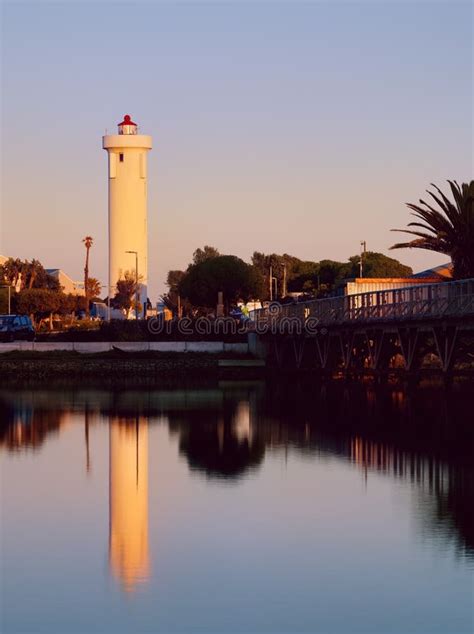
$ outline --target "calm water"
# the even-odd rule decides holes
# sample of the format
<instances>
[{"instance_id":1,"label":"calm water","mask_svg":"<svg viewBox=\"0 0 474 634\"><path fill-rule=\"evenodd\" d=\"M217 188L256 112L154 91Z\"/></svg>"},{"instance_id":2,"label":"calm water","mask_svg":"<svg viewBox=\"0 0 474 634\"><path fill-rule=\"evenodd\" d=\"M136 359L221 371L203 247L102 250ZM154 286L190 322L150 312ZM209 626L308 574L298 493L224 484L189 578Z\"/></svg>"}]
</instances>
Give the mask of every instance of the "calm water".
<instances>
[{"instance_id":1,"label":"calm water","mask_svg":"<svg viewBox=\"0 0 474 634\"><path fill-rule=\"evenodd\" d=\"M0 390L0 448L2 467L2 632L246 632L278 632L471 633L473 629L474 514L473 421L473 385L447 391L428 386L410 394L398 389L333 386L322 388L314 384L270 384L258 383L223 383L184 389L122 387L118 390L63 386L49 389Z\"/></svg>"}]
</instances>

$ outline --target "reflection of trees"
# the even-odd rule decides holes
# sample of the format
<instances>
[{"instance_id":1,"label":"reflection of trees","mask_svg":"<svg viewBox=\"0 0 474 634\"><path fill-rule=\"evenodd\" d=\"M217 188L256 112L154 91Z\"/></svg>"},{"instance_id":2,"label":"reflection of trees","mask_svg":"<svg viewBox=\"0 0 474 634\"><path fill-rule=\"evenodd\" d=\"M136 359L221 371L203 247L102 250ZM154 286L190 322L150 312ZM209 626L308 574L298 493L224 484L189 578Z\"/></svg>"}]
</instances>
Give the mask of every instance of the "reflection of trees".
<instances>
[{"instance_id":1,"label":"reflection of trees","mask_svg":"<svg viewBox=\"0 0 474 634\"><path fill-rule=\"evenodd\" d=\"M186 456L190 468L203 472L208 476L229 479L240 477L250 469L258 467L263 460L265 449L263 441L253 429L254 423L251 419L251 412L247 402L235 401L230 398L223 401L221 409L207 410L188 410L185 414L177 412L169 414L169 423L171 431L179 434L179 444L180 452Z\"/></svg>"},{"instance_id":2,"label":"reflection of trees","mask_svg":"<svg viewBox=\"0 0 474 634\"><path fill-rule=\"evenodd\" d=\"M21 392L8 396L6 392L0 392L0 446L12 451L40 446L49 434L59 430L71 411L89 413L90 419L98 420L147 418L150 422L168 421L170 431L178 436L180 452L185 456L191 469L200 471L210 477L218 477L230 480L244 476L263 462L265 451L296 451L312 455L337 455L367 473L374 471L411 482L423 514L423 529L447 536L455 536L459 547L474 555L474 426L472 422L472 398L469 388L454 387L450 392L428 386L413 390L390 386L376 389L359 383L348 385L337 383L319 384L312 378L293 382L269 381L265 387L255 385L173 390L135 389L57 392ZM86 444L88 439L88 416L85 420Z\"/></svg>"},{"instance_id":3,"label":"reflection of trees","mask_svg":"<svg viewBox=\"0 0 474 634\"><path fill-rule=\"evenodd\" d=\"M256 441L250 444L248 439L240 440L233 432L232 427L223 423L213 425L196 423L188 427L187 432L183 433L180 439L180 451L187 456L190 467L204 472L209 476L228 478L234 478L239 476L249 469L257 466L262 462L265 450L263 443Z\"/></svg>"},{"instance_id":4,"label":"reflection of trees","mask_svg":"<svg viewBox=\"0 0 474 634\"><path fill-rule=\"evenodd\" d=\"M265 431L264 436L268 446L269 438L273 447L279 443L304 451L325 452L342 456L366 472L375 471L413 483L420 507L423 511L423 528L446 539L454 537L459 549L474 557L474 427L472 423L472 399L468 385L448 391L427 386L412 391L393 388L376 389L359 384L349 386L330 384L317 389L300 384L282 389L276 385L267 389L259 420Z\"/></svg>"},{"instance_id":5,"label":"reflection of trees","mask_svg":"<svg viewBox=\"0 0 474 634\"><path fill-rule=\"evenodd\" d=\"M9 451L18 451L28 449L37 449L43 444L49 434L58 432L64 419L64 412L60 410L52 411L47 411L40 409L34 409L26 405L17 405L0 400L0 447L4 447Z\"/></svg>"},{"instance_id":6,"label":"reflection of trees","mask_svg":"<svg viewBox=\"0 0 474 634\"><path fill-rule=\"evenodd\" d=\"M349 387L336 383L320 386L301 384L281 386L277 384L269 385L259 411L259 425L266 423L280 431L280 437L286 430L289 444L317 445L320 449L326 446L334 452L349 455L352 438L357 437L381 445L386 445L411 454L463 465L470 465L474 451L474 429L470 417L472 406L470 394L463 389L449 394L439 389L421 388L410 392L395 388L375 389L357 383Z\"/></svg>"},{"instance_id":7,"label":"reflection of trees","mask_svg":"<svg viewBox=\"0 0 474 634\"><path fill-rule=\"evenodd\" d=\"M459 469L451 468L444 486L436 490L432 500L432 504L427 508L424 520L424 528L431 533L441 534L445 541L454 541L458 550L474 558L474 479L472 471L468 472Z\"/></svg>"},{"instance_id":8,"label":"reflection of trees","mask_svg":"<svg viewBox=\"0 0 474 634\"><path fill-rule=\"evenodd\" d=\"M426 532L440 536L449 541L454 539L458 548L474 556L474 473L472 469L464 468L417 454L398 450L392 446L377 443L357 437L352 440L351 449L351 460L365 471L371 470L386 473L392 477L407 480L415 485L416 504L423 508L423 528Z\"/></svg>"}]
</instances>

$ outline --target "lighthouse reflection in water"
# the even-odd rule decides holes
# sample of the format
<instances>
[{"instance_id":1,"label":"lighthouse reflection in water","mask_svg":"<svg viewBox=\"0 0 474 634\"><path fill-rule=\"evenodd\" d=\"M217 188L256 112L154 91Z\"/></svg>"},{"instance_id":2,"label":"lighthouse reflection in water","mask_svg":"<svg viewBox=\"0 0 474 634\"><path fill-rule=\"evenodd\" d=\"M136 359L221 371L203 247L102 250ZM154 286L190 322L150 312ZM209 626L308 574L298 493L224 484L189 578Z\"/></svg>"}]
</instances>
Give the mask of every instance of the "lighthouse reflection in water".
<instances>
[{"instance_id":1,"label":"lighthouse reflection in water","mask_svg":"<svg viewBox=\"0 0 474 634\"><path fill-rule=\"evenodd\" d=\"M245 632L293 631L331 632L472 632L472 574L474 570L474 428L472 424L472 384L458 384L447 390L429 385L413 391L396 386L316 384L308 382L232 382L184 387L126 386L116 389L82 387L8 390L0 385L0 450L2 474L2 632L163 632ZM362 617L352 630L347 628L349 610Z\"/></svg>"},{"instance_id":2,"label":"lighthouse reflection in water","mask_svg":"<svg viewBox=\"0 0 474 634\"><path fill-rule=\"evenodd\" d=\"M109 560L111 572L119 580L125 592L132 592L142 583L148 579L150 573L148 527L148 420L138 416L134 419L111 417L109 432L110 454L110 502Z\"/></svg>"},{"instance_id":3,"label":"lighthouse reflection in water","mask_svg":"<svg viewBox=\"0 0 474 634\"><path fill-rule=\"evenodd\" d=\"M109 428L109 557L110 571L125 592L132 593L149 579L150 573L148 501L148 418L138 415L132 418L110 417ZM250 402L242 401L236 403L235 411L230 420L223 414L218 415L216 420L203 435L208 447L205 453L205 462L211 465L211 470L237 475L242 470L251 466L252 434ZM188 429L181 432L181 449L193 455L189 442L193 442L196 430ZM197 434L200 441L202 433Z\"/></svg>"}]
</instances>

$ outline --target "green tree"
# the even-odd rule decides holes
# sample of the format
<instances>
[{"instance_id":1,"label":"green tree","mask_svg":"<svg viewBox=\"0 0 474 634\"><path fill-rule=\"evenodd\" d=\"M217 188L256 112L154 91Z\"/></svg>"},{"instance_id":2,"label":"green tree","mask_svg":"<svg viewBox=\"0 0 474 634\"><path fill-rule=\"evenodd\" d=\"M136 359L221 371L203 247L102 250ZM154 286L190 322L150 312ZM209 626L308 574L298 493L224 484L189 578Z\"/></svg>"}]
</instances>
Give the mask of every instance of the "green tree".
<instances>
[{"instance_id":1,"label":"green tree","mask_svg":"<svg viewBox=\"0 0 474 634\"><path fill-rule=\"evenodd\" d=\"M100 281L92 277L88 277L87 286L87 291L84 296L90 301L95 300L99 298L101 294L101 286Z\"/></svg>"},{"instance_id":2,"label":"green tree","mask_svg":"<svg viewBox=\"0 0 474 634\"><path fill-rule=\"evenodd\" d=\"M192 264L195 265L199 264L207 260L212 258L219 257L220 254L217 248L207 245L203 249L199 248L194 251L193 256L193 260Z\"/></svg>"},{"instance_id":3,"label":"green tree","mask_svg":"<svg viewBox=\"0 0 474 634\"><path fill-rule=\"evenodd\" d=\"M171 292L172 291L177 292L179 288L179 285L186 274L184 271L178 270L169 270L166 283Z\"/></svg>"},{"instance_id":4,"label":"green tree","mask_svg":"<svg viewBox=\"0 0 474 634\"><path fill-rule=\"evenodd\" d=\"M29 315L34 323L36 323L49 316L50 324L50 329L52 326L52 315L60 310L63 293L46 289L41 289L33 288L22 290L14 296L14 309L16 313Z\"/></svg>"},{"instance_id":5,"label":"green tree","mask_svg":"<svg viewBox=\"0 0 474 634\"><path fill-rule=\"evenodd\" d=\"M2 264L1 271L2 281L11 285L12 286L17 286L21 277L22 270L24 263L18 258L9 258Z\"/></svg>"},{"instance_id":6,"label":"green tree","mask_svg":"<svg viewBox=\"0 0 474 634\"><path fill-rule=\"evenodd\" d=\"M126 271L123 278L119 279L116 284L116 293L111 302L112 307L124 310L128 319L131 309L133 308L137 311L141 310L141 304L136 305L137 284L136 279L135 272ZM142 278L139 276L139 283Z\"/></svg>"},{"instance_id":7,"label":"green tree","mask_svg":"<svg viewBox=\"0 0 474 634\"><path fill-rule=\"evenodd\" d=\"M27 260L23 261L17 258L10 258L2 265L2 269L0 275L3 281L15 287L19 287L19 290L38 288L60 291L61 288L57 279L47 273L42 264L34 258L31 262Z\"/></svg>"},{"instance_id":8,"label":"green tree","mask_svg":"<svg viewBox=\"0 0 474 634\"><path fill-rule=\"evenodd\" d=\"M455 279L474 278L474 181L460 185L455 181L448 181L453 201L449 200L437 186L432 184L436 193L427 190L428 194L434 202L436 206L421 199L418 204L407 203L417 221L408 223L409 228L415 226L416 230L398 229L393 230L416 236L412 241L394 244L391 249L408 248L419 248L446 254L451 258L453 266L453 275Z\"/></svg>"},{"instance_id":9,"label":"green tree","mask_svg":"<svg viewBox=\"0 0 474 634\"><path fill-rule=\"evenodd\" d=\"M47 274L42 264L37 259L32 259L31 262L27 261L24 262L22 268L22 289L31 289L35 287L37 288L42 286L41 282L44 282ZM38 284L35 283L38 281Z\"/></svg>"},{"instance_id":10,"label":"green tree","mask_svg":"<svg viewBox=\"0 0 474 634\"><path fill-rule=\"evenodd\" d=\"M72 323L74 319L77 312L85 310L86 304L85 297L76 294L68 293L70 294L61 293L59 305L57 310L58 314L64 317L69 315L71 323Z\"/></svg>"},{"instance_id":11,"label":"green tree","mask_svg":"<svg viewBox=\"0 0 474 634\"><path fill-rule=\"evenodd\" d=\"M277 282L276 287L278 297L282 297L286 291L290 290L292 279L295 277L298 267L301 263L300 259L285 253L281 255L276 253L266 254L256 251L252 255L252 263L262 278L262 294L261 299L270 299L270 269L273 277Z\"/></svg>"},{"instance_id":12,"label":"green tree","mask_svg":"<svg viewBox=\"0 0 474 634\"><path fill-rule=\"evenodd\" d=\"M188 302L182 300L179 290L179 286L186 275L186 272L179 270L169 270L166 283L169 290L161 298L167 308L171 310L174 315L181 316L182 309L186 310L189 309Z\"/></svg>"},{"instance_id":13,"label":"green tree","mask_svg":"<svg viewBox=\"0 0 474 634\"><path fill-rule=\"evenodd\" d=\"M6 314L8 311L8 293L9 291L7 287L0 287L0 314ZM10 290L11 295L10 297L13 295L14 291Z\"/></svg>"},{"instance_id":14,"label":"green tree","mask_svg":"<svg viewBox=\"0 0 474 634\"><path fill-rule=\"evenodd\" d=\"M351 267L350 263L345 263L329 260L322 260L319 264L320 295L324 295L333 291L336 286L345 278L351 276L352 267Z\"/></svg>"},{"instance_id":15,"label":"green tree","mask_svg":"<svg viewBox=\"0 0 474 634\"><path fill-rule=\"evenodd\" d=\"M245 301L258 297L261 291L260 278L257 270L234 255L226 255L211 258L190 266L185 276L179 284L179 292L184 297L195 307L210 308L216 307L218 292L222 291L224 295L224 300L227 310L240 300Z\"/></svg>"},{"instance_id":16,"label":"green tree","mask_svg":"<svg viewBox=\"0 0 474 634\"><path fill-rule=\"evenodd\" d=\"M47 272L39 261L34 259L30 262L25 261L25 272L24 281L21 288L34 289L32 288L45 289L58 292L63 291L63 287L59 284L59 280Z\"/></svg>"},{"instance_id":17,"label":"green tree","mask_svg":"<svg viewBox=\"0 0 474 634\"><path fill-rule=\"evenodd\" d=\"M318 263L310 261L299 261L293 265L288 285L288 290L291 292L303 292L314 295L318 292L320 283L319 276L320 265Z\"/></svg>"},{"instance_id":18,"label":"green tree","mask_svg":"<svg viewBox=\"0 0 474 634\"><path fill-rule=\"evenodd\" d=\"M404 265L397 260L389 257L381 253L373 252L368 251L362 255L363 273L363 278L399 278L408 277L413 274L411 267ZM348 277L359 277L360 273L360 255L356 255L349 258L351 268Z\"/></svg>"}]
</instances>

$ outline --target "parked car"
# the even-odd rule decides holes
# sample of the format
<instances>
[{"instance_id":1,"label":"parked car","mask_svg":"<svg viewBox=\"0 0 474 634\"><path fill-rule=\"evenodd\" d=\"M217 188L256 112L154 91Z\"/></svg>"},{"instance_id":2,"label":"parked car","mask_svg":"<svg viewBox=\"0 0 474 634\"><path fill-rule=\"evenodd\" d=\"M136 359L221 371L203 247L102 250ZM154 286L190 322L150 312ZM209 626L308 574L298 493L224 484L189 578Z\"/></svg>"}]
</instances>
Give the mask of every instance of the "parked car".
<instances>
[{"instance_id":1,"label":"parked car","mask_svg":"<svg viewBox=\"0 0 474 634\"><path fill-rule=\"evenodd\" d=\"M35 337L35 330L30 318L24 315L0 315L0 341L4 341L11 342L18 339L22 339L30 341L33 341Z\"/></svg>"}]
</instances>

